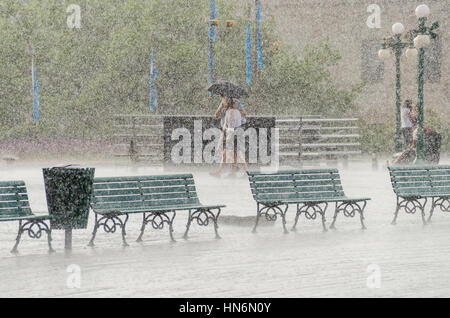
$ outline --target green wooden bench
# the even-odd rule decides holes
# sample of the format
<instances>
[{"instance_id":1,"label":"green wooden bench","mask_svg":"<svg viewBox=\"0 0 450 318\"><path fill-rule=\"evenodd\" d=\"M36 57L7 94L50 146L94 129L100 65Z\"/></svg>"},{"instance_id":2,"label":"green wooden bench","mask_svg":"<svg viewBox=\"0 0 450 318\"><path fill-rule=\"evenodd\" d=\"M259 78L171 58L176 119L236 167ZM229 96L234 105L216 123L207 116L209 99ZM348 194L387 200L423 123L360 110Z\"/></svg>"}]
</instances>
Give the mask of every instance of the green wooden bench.
<instances>
[{"instance_id":1,"label":"green wooden bench","mask_svg":"<svg viewBox=\"0 0 450 318\"><path fill-rule=\"evenodd\" d=\"M404 209L407 214L413 214L420 210L423 224L427 223L425 216L425 209L428 199L431 199L431 208L428 221L430 221L436 207L438 207L444 212L450 212L450 165L430 165L426 166L394 166L388 167L390 174L392 186L397 198L397 204L392 224L396 224L397 217L400 210Z\"/></svg>"},{"instance_id":2,"label":"green wooden bench","mask_svg":"<svg viewBox=\"0 0 450 318\"><path fill-rule=\"evenodd\" d=\"M130 214L142 214L142 225L140 234L137 241L141 241L146 227L149 223L155 229L163 229L165 224L168 224L170 237L173 242L173 222L177 211L182 210L188 211L188 219L184 238L188 238L188 232L192 222L196 221L199 226L208 226L211 220L214 225L216 237L220 238L218 231L218 219L221 209L226 205L202 205L198 198L194 181L192 174L177 174L175 175L143 176L115 177L95 178L91 207L95 214L95 225L89 245L93 246L98 228L102 226L105 232L113 234L116 230L121 228L123 244L128 245L125 238L126 234L126 224Z\"/></svg>"},{"instance_id":3,"label":"green wooden bench","mask_svg":"<svg viewBox=\"0 0 450 318\"><path fill-rule=\"evenodd\" d=\"M22 235L25 231L30 238L40 239L43 232L47 232L49 251L54 253L54 251L51 245L51 225L45 222L58 217L54 215L48 215L38 216L33 214L29 204L29 201L25 184L23 181L2 181L0 184L0 222L19 221L19 227L18 234L16 238L16 242L11 252L16 254L18 251L18 246Z\"/></svg>"},{"instance_id":4,"label":"green wooden bench","mask_svg":"<svg viewBox=\"0 0 450 318\"><path fill-rule=\"evenodd\" d=\"M306 219L315 220L318 214L321 215L323 230L327 230L326 226L325 213L329 202L335 202L335 211L332 224L329 228L335 228L335 224L337 216L341 212L348 217L354 217L357 212L359 212L362 228L365 229L363 213L367 202L371 198L349 198L344 194L340 179L339 173L337 169L311 169L307 170L290 170L271 172L267 172L248 171L250 185L254 199L257 203L257 216L255 225L253 230L255 233L259 219L263 214L269 222L277 220L277 215L281 215L284 230L287 234L285 215L290 204L295 204L297 208L295 220L292 230L295 230L300 215L304 214Z\"/></svg>"}]
</instances>

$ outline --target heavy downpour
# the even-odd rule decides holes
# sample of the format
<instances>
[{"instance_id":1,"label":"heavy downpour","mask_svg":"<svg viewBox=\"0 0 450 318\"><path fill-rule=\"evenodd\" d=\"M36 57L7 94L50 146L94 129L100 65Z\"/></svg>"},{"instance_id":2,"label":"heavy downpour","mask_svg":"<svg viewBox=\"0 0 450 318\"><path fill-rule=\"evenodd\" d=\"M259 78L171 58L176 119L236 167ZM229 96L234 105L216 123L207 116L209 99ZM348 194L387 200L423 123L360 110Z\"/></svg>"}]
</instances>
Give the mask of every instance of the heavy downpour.
<instances>
[{"instance_id":1,"label":"heavy downpour","mask_svg":"<svg viewBox=\"0 0 450 318\"><path fill-rule=\"evenodd\" d=\"M450 89L450 6L448 0L421 1L331 0L80 0L40 1L0 0L0 278L0 297L166 297L170 298L337 297L450 297ZM250 304L248 308L269 310L270 305ZM184 311L203 309L187 302Z\"/></svg>"}]
</instances>

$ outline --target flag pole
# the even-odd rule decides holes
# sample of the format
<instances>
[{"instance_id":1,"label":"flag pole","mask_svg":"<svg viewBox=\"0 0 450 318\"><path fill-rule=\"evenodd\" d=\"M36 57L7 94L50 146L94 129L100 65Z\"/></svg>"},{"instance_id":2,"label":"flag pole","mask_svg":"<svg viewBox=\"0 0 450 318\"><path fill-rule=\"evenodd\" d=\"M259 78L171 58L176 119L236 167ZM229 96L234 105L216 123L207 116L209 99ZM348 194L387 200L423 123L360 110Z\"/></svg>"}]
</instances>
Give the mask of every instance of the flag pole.
<instances>
[{"instance_id":1,"label":"flag pole","mask_svg":"<svg viewBox=\"0 0 450 318\"><path fill-rule=\"evenodd\" d=\"M210 84L214 83L215 79L214 68L214 49L213 32L215 32L211 24L211 19L213 18L214 12L214 7L213 0L210 0L209 4L208 25L208 47L209 51L208 58L208 80L209 84ZM212 94L209 94L208 98L209 102L209 108L212 108L213 104L213 99Z\"/></svg>"},{"instance_id":2,"label":"flag pole","mask_svg":"<svg viewBox=\"0 0 450 318\"><path fill-rule=\"evenodd\" d=\"M246 57L245 55L246 63L246 81L249 87L251 86L251 79L253 71L252 68L252 63L253 63L251 55L252 55L252 49L251 44L252 40L251 35L251 5L252 4L248 3L247 12L247 30L246 34L245 51Z\"/></svg>"},{"instance_id":3,"label":"flag pole","mask_svg":"<svg viewBox=\"0 0 450 318\"><path fill-rule=\"evenodd\" d=\"M154 75L154 55L153 57L154 32L152 32L150 36L150 65L149 84L149 107L151 112L154 112L155 110L153 102L154 91L154 87L156 84L153 77Z\"/></svg>"}]
</instances>

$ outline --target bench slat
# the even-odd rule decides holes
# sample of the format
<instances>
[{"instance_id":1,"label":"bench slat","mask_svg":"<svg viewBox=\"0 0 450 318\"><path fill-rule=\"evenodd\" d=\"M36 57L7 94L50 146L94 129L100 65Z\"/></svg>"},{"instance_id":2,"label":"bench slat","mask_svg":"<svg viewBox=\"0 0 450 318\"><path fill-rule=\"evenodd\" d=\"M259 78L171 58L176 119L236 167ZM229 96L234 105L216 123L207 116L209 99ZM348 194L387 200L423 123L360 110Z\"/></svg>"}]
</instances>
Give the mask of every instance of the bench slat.
<instances>
[{"instance_id":1,"label":"bench slat","mask_svg":"<svg viewBox=\"0 0 450 318\"><path fill-rule=\"evenodd\" d=\"M419 176L405 177L401 176L403 177L395 177L392 179L396 182L419 182L425 179L424 178L423 176ZM432 180L435 181L445 181L450 182L450 175L446 175L448 176L433 176ZM427 180L430 180L428 177Z\"/></svg>"},{"instance_id":2,"label":"bench slat","mask_svg":"<svg viewBox=\"0 0 450 318\"><path fill-rule=\"evenodd\" d=\"M175 175L169 175L147 176L138 176L116 177L112 177L96 178L94 179L94 183L106 183L125 182L129 181L132 182L136 181L167 180L176 180L181 179L179 180L188 179L193 179L193 175L191 174L179 174Z\"/></svg>"},{"instance_id":3,"label":"bench slat","mask_svg":"<svg viewBox=\"0 0 450 318\"><path fill-rule=\"evenodd\" d=\"M427 187L425 188L434 187L450 187L450 182L448 181L433 181L425 180L421 182L395 182L393 186L398 189L404 188Z\"/></svg>"},{"instance_id":4,"label":"bench slat","mask_svg":"<svg viewBox=\"0 0 450 318\"><path fill-rule=\"evenodd\" d=\"M302 193L300 194L311 192L325 192L342 191L342 187L340 185L336 186L332 186L310 187L292 187L286 188L288 187L282 188L256 188L252 189L252 192L257 195L259 194L270 193L289 193L293 192L298 193Z\"/></svg>"},{"instance_id":5,"label":"bench slat","mask_svg":"<svg viewBox=\"0 0 450 318\"><path fill-rule=\"evenodd\" d=\"M398 176L436 176L440 175L443 176L450 175L450 170L440 169L438 170L428 170L430 171L424 170L410 170L394 171L396 170L391 171L391 175L395 177Z\"/></svg>"},{"instance_id":6,"label":"bench slat","mask_svg":"<svg viewBox=\"0 0 450 318\"><path fill-rule=\"evenodd\" d=\"M0 193L0 202L5 201L28 201L28 195L26 194L6 194Z\"/></svg>"},{"instance_id":7,"label":"bench slat","mask_svg":"<svg viewBox=\"0 0 450 318\"><path fill-rule=\"evenodd\" d=\"M32 212L29 204L27 192L25 182L21 180L17 180L13 181L4 181L0 182L0 221L6 222L7 221L13 221L19 218L25 220L28 218L35 217Z\"/></svg>"},{"instance_id":8,"label":"bench slat","mask_svg":"<svg viewBox=\"0 0 450 318\"><path fill-rule=\"evenodd\" d=\"M295 199L299 198L299 195L296 193L291 193L287 194L263 194L255 195L254 198L258 201L266 200L281 201L289 199Z\"/></svg>"},{"instance_id":9,"label":"bench slat","mask_svg":"<svg viewBox=\"0 0 450 318\"><path fill-rule=\"evenodd\" d=\"M112 189L117 189L136 188L140 186L143 187L157 187L177 185L194 185L194 179L178 179L180 180L168 181L151 181L145 182L147 181L120 182L96 183L94 180L95 189L98 190L103 189L107 190Z\"/></svg>"},{"instance_id":10,"label":"bench slat","mask_svg":"<svg viewBox=\"0 0 450 318\"><path fill-rule=\"evenodd\" d=\"M125 208L121 209L121 212L126 213L141 213L151 211L161 211L182 210L197 209L202 208L209 209L222 208L226 206L224 205L212 205L192 204L185 204L181 205L172 205L165 208L166 207L159 207L155 206L155 207L135 208L128 208L130 209ZM112 210L108 209L97 209L96 212L102 214L113 212Z\"/></svg>"},{"instance_id":11,"label":"bench slat","mask_svg":"<svg viewBox=\"0 0 450 318\"><path fill-rule=\"evenodd\" d=\"M343 191L337 191L339 192L332 191L328 191L330 192L318 192L302 193L300 194L300 198L311 199L318 199L320 200L324 198L333 198L340 197L344 196L344 195Z\"/></svg>"},{"instance_id":12,"label":"bench slat","mask_svg":"<svg viewBox=\"0 0 450 318\"><path fill-rule=\"evenodd\" d=\"M93 204L94 211L98 209L99 210L115 210L120 211L124 209L131 208L140 208L145 209L145 207L159 207L163 208L166 207L170 210L170 206L176 206L188 204L198 204L198 200L192 198L190 199L175 199L171 200L149 201L145 202L139 201L126 202L108 203L99 203Z\"/></svg>"},{"instance_id":13,"label":"bench slat","mask_svg":"<svg viewBox=\"0 0 450 318\"><path fill-rule=\"evenodd\" d=\"M365 197L353 198L349 198L345 196L341 196L343 197L322 197L315 199L312 198L308 199L309 198L303 199L296 198L290 199L284 199L283 202L291 204L292 203L306 203L311 202L311 203L332 202L358 202L371 200L371 198ZM276 202L278 201L270 200L261 200L258 202L265 203L271 203Z\"/></svg>"},{"instance_id":14,"label":"bench slat","mask_svg":"<svg viewBox=\"0 0 450 318\"><path fill-rule=\"evenodd\" d=\"M432 194L441 194L450 195L450 187L441 187L439 188L411 188L397 189L397 193L400 194L421 194L425 195Z\"/></svg>"},{"instance_id":15,"label":"bench slat","mask_svg":"<svg viewBox=\"0 0 450 318\"><path fill-rule=\"evenodd\" d=\"M272 175L297 175L318 174L338 174L338 170L336 169L331 168L329 169L313 169L295 170L291 170L269 171L248 171L248 175L252 176L261 175L267 176Z\"/></svg>"},{"instance_id":16,"label":"bench slat","mask_svg":"<svg viewBox=\"0 0 450 318\"><path fill-rule=\"evenodd\" d=\"M22 216L33 215L30 208L28 207L24 207L20 209L16 208L0 208L0 218L2 218L8 216L8 217L15 216Z\"/></svg>"},{"instance_id":17,"label":"bench slat","mask_svg":"<svg viewBox=\"0 0 450 318\"><path fill-rule=\"evenodd\" d=\"M7 201L5 202L0 202L0 208L18 207L27 207L29 206L29 202L27 201L14 201L16 202L11 201Z\"/></svg>"},{"instance_id":18,"label":"bench slat","mask_svg":"<svg viewBox=\"0 0 450 318\"><path fill-rule=\"evenodd\" d=\"M142 187L142 191L137 187L132 188L128 188L128 190L120 190L124 193L117 193L120 194L133 194L150 193L160 193L181 192L194 192L196 191L195 186L190 185L188 186L181 186L165 187L143 188ZM99 194L99 192L96 188L96 184L94 184L94 196L104 196L104 190L102 190ZM113 190L108 190L111 191Z\"/></svg>"},{"instance_id":19,"label":"bench slat","mask_svg":"<svg viewBox=\"0 0 450 318\"><path fill-rule=\"evenodd\" d=\"M0 188L0 194L20 193L27 193L26 188L24 187L20 187L20 186L18 187L10 187Z\"/></svg>"},{"instance_id":20,"label":"bench slat","mask_svg":"<svg viewBox=\"0 0 450 318\"><path fill-rule=\"evenodd\" d=\"M304 193L298 194L300 193L278 194L259 194L254 197L258 200L268 200L281 201L284 199L316 199L321 200L324 198L330 198L343 197L342 193L334 192L322 192L318 193Z\"/></svg>"},{"instance_id":21,"label":"bench slat","mask_svg":"<svg viewBox=\"0 0 450 318\"><path fill-rule=\"evenodd\" d=\"M140 194L123 196L125 195L117 196L98 196L94 197L94 203L105 202L118 202L141 201L145 201L145 202L149 201L162 199L179 198L195 198L197 197L195 193L193 194L185 192L179 193L165 193L161 194L143 195Z\"/></svg>"},{"instance_id":22,"label":"bench slat","mask_svg":"<svg viewBox=\"0 0 450 318\"><path fill-rule=\"evenodd\" d=\"M25 185L24 181L0 181L0 188L15 187L25 187Z\"/></svg>"},{"instance_id":23,"label":"bench slat","mask_svg":"<svg viewBox=\"0 0 450 318\"><path fill-rule=\"evenodd\" d=\"M270 176L257 176L249 178L250 182L254 182L275 181L286 181L293 180L297 181L308 180L339 180L339 175L337 174L319 174L315 175L295 175L293 179L293 177L288 175Z\"/></svg>"},{"instance_id":24,"label":"bench slat","mask_svg":"<svg viewBox=\"0 0 450 318\"><path fill-rule=\"evenodd\" d=\"M298 186L298 187L305 186L313 186L328 185L332 184L334 180L335 184L339 184L341 180L337 179L333 179L333 180L328 179L326 180L310 180L291 182L250 182L250 187L253 188L272 188L276 187L278 188Z\"/></svg>"},{"instance_id":25,"label":"bench slat","mask_svg":"<svg viewBox=\"0 0 450 318\"><path fill-rule=\"evenodd\" d=\"M140 191L137 186L135 186L131 188L116 188L104 189L101 186L99 191L97 183L94 187L94 195L97 196L118 195L122 195L140 193L150 193L159 192L157 189L161 187L142 187ZM188 192L195 191L195 187L193 183L192 185L187 186L183 185L181 185L183 188L185 192L190 191ZM175 183L172 185L179 185L178 183L176 184ZM179 189L182 187L176 187Z\"/></svg>"},{"instance_id":26,"label":"bench slat","mask_svg":"<svg viewBox=\"0 0 450 318\"><path fill-rule=\"evenodd\" d=\"M411 170L411 171L416 170L450 170L450 165L443 165L427 166L422 165L420 166L391 166L387 168L391 171L394 171Z\"/></svg>"}]
</instances>

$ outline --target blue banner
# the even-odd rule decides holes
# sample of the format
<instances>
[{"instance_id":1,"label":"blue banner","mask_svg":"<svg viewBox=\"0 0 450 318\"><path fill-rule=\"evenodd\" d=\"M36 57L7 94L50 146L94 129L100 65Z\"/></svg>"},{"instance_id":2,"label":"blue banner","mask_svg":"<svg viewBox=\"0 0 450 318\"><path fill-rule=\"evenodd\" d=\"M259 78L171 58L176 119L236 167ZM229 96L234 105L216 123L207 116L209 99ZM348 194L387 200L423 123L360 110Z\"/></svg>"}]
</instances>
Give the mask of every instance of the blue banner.
<instances>
[{"instance_id":1,"label":"blue banner","mask_svg":"<svg viewBox=\"0 0 450 318\"><path fill-rule=\"evenodd\" d=\"M36 70L34 63L33 64L33 75L32 73L33 79L33 119L34 123L37 123L39 119L39 106L40 104L39 99L38 88L39 90Z\"/></svg>"},{"instance_id":2,"label":"blue banner","mask_svg":"<svg viewBox=\"0 0 450 318\"><path fill-rule=\"evenodd\" d=\"M154 82L155 80L154 89L154 107L156 108L158 105L157 96L157 92L156 81L158 76L157 65L155 61L154 64Z\"/></svg>"},{"instance_id":3,"label":"blue banner","mask_svg":"<svg viewBox=\"0 0 450 318\"><path fill-rule=\"evenodd\" d=\"M215 20L216 18L216 11L215 0L211 0L211 19ZM216 40L216 26L213 26L212 29L212 41L215 42Z\"/></svg>"},{"instance_id":4,"label":"blue banner","mask_svg":"<svg viewBox=\"0 0 450 318\"><path fill-rule=\"evenodd\" d=\"M257 64L258 66L262 71L263 67L263 61L261 43L261 17L260 0L257 0Z\"/></svg>"},{"instance_id":5,"label":"blue banner","mask_svg":"<svg viewBox=\"0 0 450 318\"><path fill-rule=\"evenodd\" d=\"M149 78L150 90L149 107L151 112L154 112L155 107L157 107L157 89L155 84L154 81L156 81L158 73L156 64L153 59L153 51L152 49L150 56L150 74Z\"/></svg>"},{"instance_id":6,"label":"blue banner","mask_svg":"<svg viewBox=\"0 0 450 318\"><path fill-rule=\"evenodd\" d=\"M209 40L208 47L209 51L208 56L208 83L212 83L213 79L213 73L214 59L212 45L212 30L210 21L208 21L208 42ZM212 96L212 92L208 92L208 96Z\"/></svg>"},{"instance_id":7,"label":"blue banner","mask_svg":"<svg viewBox=\"0 0 450 318\"><path fill-rule=\"evenodd\" d=\"M246 60L246 81L249 87L250 85L251 87L252 68L251 51L252 46L251 31L251 24L249 20L248 24L246 36L245 56Z\"/></svg>"}]
</instances>

